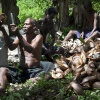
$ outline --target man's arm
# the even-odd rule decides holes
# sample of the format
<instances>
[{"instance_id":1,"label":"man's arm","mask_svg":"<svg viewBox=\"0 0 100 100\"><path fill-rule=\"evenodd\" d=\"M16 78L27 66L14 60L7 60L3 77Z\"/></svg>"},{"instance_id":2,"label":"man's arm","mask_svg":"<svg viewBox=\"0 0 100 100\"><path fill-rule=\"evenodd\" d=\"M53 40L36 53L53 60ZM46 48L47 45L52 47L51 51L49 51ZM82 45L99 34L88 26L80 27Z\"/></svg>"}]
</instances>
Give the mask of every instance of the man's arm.
<instances>
[{"instance_id":1,"label":"man's arm","mask_svg":"<svg viewBox=\"0 0 100 100\"><path fill-rule=\"evenodd\" d=\"M51 37L50 48L52 48L55 42L55 36L56 32L54 28L52 28L52 30L50 32Z\"/></svg>"},{"instance_id":2,"label":"man's arm","mask_svg":"<svg viewBox=\"0 0 100 100\"><path fill-rule=\"evenodd\" d=\"M31 53L35 52L33 51L37 49L40 47L38 46L42 46L43 39L42 35L38 34L40 35L37 35L35 41L31 41L33 42L31 44L26 41L23 34L23 37L21 34L17 33L17 37L19 38L20 42L20 43L24 48L27 52ZM40 45L40 44L41 44L41 45Z\"/></svg>"},{"instance_id":3,"label":"man's arm","mask_svg":"<svg viewBox=\"0 0 100 100\"><path fill-rule=\"evenodd\" d=\"M12 43L10 38L5 30L6 29L2 26L1 25L0 29L2 32L3 33L6 44L10 50L13 50L18 47L19 40L17 39L19 38L15 38L13 43Z\"/></svg>"},{"instance_id":4,"label":"man's arm","mask_svg":"<svg viewBox=\"0 0 100 100\"><path fill-rule=\"evenodd\" d=\"M94 19L93 28L91 32L92 35L94 31L95 31L97 27L97 20L98 14L96 12L94 15Z\"/></svg>"},{"instance_id":5,"label":"man's arm","mask_svg":"<svg viewBox=\"0 0 100 100\"><path fill-rule=\"evenodd\" d=\"M98 14L96 12L94 15L94 19L93 28L91 32L89 37L86 39L85 38L85 42L86 42L91 39L95 36L97 32L95 34L95 31L97 27L97 20Z\"/></svg>"},{"instance_id":6,"label":"man's arm","mask_svg":"<svg viewBox=\"0 0 100 100\"><path fill-rule=\"evenodd\" d=\"M34 50L41 49L42 48L43 40L43 36L40 34L36 36L35 41L33 39L32 43L31 47L32 46ZM32 52L34 52L33 50Z\"/></svg>"}]
</instances>

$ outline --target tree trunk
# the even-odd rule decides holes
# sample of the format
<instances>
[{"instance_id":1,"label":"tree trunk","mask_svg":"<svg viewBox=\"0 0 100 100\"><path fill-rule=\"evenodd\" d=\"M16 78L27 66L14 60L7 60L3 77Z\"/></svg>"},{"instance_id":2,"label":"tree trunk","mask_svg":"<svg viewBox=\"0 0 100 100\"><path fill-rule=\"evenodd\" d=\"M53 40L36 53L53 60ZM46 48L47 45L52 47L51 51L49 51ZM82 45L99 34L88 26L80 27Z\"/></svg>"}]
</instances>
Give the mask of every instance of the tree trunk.
<instances>
[{"instance_id":1,"label":"tree trunk","mask_svg":"<svg viewBox=\"0 0 100 100\"><path fill-rule=\"evenodd\" d=\"M78 24L79 26L82 25L82 0L77 0L78 2Z\"/></svg>"},{"instance_id":2,"label":"tree trunk","mask_svg":"<svg viewBox=\"0 0 100 100\"><path fill-rule=\"evenodd\" d=\"M69 13L68 4L68 0L59 0L59 17L60 23L60 27L64 27L69 25Z\"/></svg>"},{"instance_id":3,"label":"tree trunk","mask_svg":"<svg viewBox=\"0 0 100 100\"><path fill-rule=\"evenodd\" d=\"M77 27L82 25L82 0L77 0L77 2L73 4L74 6L73 7L73 11L74 21L74 25Z\"/></svg>"}]
</instances>

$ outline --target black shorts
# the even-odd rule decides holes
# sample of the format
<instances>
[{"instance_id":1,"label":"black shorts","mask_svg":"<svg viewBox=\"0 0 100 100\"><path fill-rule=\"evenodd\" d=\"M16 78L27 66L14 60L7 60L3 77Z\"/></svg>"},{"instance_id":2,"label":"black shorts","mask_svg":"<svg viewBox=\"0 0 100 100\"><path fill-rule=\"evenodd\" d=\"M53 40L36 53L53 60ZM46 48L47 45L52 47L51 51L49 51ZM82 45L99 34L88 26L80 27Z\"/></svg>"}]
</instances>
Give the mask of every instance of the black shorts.
<instances>
[{"instance_id":1,"label":"black shorts","mask_svg":"<svg viewBox=\"0 0 100 100\"><path fill-rule=\"evenodd\" d=\"M20 73L19 69L11 67L5 67L9 69L8 70L10 74L11 75L7 76L8 80L8 82L15 83L20 83L21 82Z\"/></svg>"},{"instance_id":2,"label":"black shorts","mask_svg":"<svg viewBox=\"0 0 100 100\"><path fill-rule=\"evenodd\" d=\"M35 77L41 76L41 74L45 74L46 73L42 68L38 68L35 66L32 68L27 68L23 69L20 75L21 81L24 82L28 79Z\"/></svg>"},{"instance_id":3,"label":"black shorts","mask_svg":"<svg viewBox=\"0 0 100 100\"><path fill-rule=\"evenodd\" d=\"M32 67L34 68L27 68L21 69L23 68L19 68L5 67L9 69L8 70L10 74L11 75L7 76L8 80L8 82L15 83L19 83L24 82L28 79L35 77L37 77L46 72L41 68L36 68L36 66Z\"/></svg>"}]
</instances>

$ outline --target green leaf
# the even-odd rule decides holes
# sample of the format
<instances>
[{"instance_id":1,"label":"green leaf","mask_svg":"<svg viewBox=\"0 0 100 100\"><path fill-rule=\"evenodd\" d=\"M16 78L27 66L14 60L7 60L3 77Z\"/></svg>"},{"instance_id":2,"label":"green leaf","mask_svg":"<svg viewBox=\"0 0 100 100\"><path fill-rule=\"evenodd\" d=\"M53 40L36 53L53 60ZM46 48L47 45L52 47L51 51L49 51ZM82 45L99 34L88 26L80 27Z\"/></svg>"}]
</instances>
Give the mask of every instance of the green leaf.
<instances>
[{"instance_id":1,"label":"green leaf","mask_svg":"<svg viewBox=\"0 0 100 100\"><path fill-rule=\"evenodd\" d=\"M21 94L16 92L12 94L14 95L12 96L17 97L21 97Z\"/></svg>"},{"instance_id":2,"label":"green leaf","mask_svg":"<svg viewBox=\"0 0 100 100\"><path fill-rule=\"evenodd\" d=\"M86 44L86 43L83 38L79 38L79 39L82 43Z\"/></svg>"}]
</instances>

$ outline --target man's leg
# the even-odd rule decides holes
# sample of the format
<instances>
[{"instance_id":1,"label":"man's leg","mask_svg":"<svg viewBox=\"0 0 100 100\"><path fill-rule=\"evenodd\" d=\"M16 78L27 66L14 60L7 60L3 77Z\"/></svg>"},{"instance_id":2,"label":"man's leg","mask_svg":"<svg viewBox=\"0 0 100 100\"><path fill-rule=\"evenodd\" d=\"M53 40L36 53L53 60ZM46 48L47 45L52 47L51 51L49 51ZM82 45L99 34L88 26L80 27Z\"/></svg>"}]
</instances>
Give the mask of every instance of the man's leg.
<instances>
[{"instance_id":1,"label":"man's leg","mask_svg":"<svg viewBox=\"0 0 100 100\"><path fill-rule=\"evenodd\" d=\"M87 42L91 39L93 39L99 35L100 35L100 32L99 31L95 31L94 33L87 38L86 37L85 42Z\"/></svg>"},{"instance_id":2,"label":"man's leg","mask_svg":"<svg viewBox=\"0 0 100 100\"><path fill-rule=\"evenodd\" d=\"M6 84L7 82L7 76L6 76L8 72L8 69L6 68L1 67L0 70L0 95L4 93Z\"/></svg>"},{"instance_id":3,"label":"man's leg","mask_svg":"<svg viewBox=\"0 0 100 100\"><path fill-rule=\"evenodd\" d=\"M77 31L71 30L69 32L64 39L64 41L68 41L71 37L72 39L75 34L77 37Z\"/></svg>"}]
</instances>

